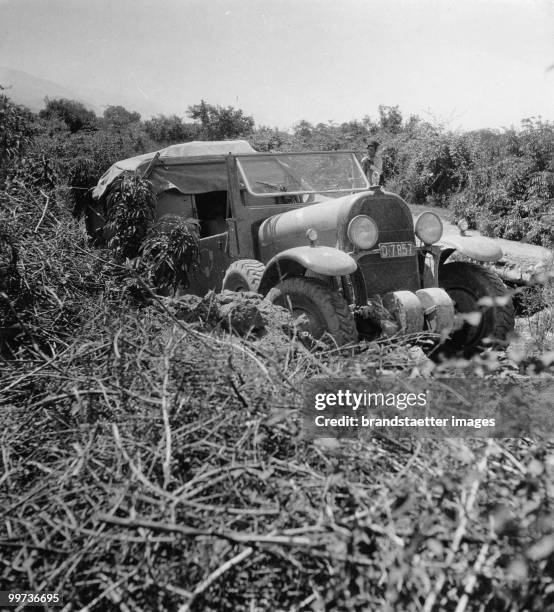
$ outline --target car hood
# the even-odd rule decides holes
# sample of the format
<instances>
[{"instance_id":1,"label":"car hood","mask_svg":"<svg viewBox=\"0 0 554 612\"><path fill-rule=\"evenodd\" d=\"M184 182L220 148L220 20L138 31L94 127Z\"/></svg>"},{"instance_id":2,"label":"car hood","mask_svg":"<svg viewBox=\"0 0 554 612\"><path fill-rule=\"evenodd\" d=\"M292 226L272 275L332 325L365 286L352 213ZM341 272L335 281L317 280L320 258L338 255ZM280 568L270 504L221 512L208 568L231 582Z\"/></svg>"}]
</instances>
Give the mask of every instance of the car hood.
<instances>
[{"instance_id":1,"label":"car hood","mask_svg":"<svg viewBox=\"0 0 554 612\"><path fill-rule=\"evenodd\" d=\"M307 244L306 231L311 228L316 230L318 234L317 244L341 249L348 252L353 250L346 233L348 224L352 217L359 214L368 214L374 218L379 228L379 242L414 241L412 218L405 202L394 194L376 188L371 190L324 201L278 214L266 219L260 226L258 232L258 243L262 260L266 261L283 250Z\"/></svg>"}]
</instances>

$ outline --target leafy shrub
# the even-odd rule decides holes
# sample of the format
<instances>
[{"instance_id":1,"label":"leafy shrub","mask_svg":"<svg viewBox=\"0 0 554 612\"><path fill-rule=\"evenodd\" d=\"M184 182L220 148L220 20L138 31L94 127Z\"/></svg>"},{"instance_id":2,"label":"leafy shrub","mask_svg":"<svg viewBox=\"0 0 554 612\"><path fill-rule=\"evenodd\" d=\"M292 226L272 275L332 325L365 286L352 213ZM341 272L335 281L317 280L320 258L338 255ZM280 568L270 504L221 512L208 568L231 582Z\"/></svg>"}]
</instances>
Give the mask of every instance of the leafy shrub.
<instances>
[{"instance_id":1,"label":"leafy shrub","mask_svg":"<svg viewBox=\"0 0 554 612\"><path fill-rule=\"evenodd\" d=\"M181 118L176 115L167 116L163 115L158 115L144 122L144 130L149 137L159 145L167 145L185 142L192 140L198 136L199 129L197 125L184 123Z\"/></svg>"},{"instance_id":2,"label":"leafy shrub","mask_svg":"<svg viewBox=\"0 0 554 612\"><path fill-rule=\"evenodd\" d=\"M122 106L118 105L110 105L104 110L103 117L104 123L110 127L119 128L124 127L132 123L136 123L140 121L141 115L135 111L129 111Z\"/></svg>"},{"instance_id":3,"label":"leafy shrub","mask_svg":"<svg viewBox=\"0 0 554 612\"><path fill-rule=\"evenodd\" d=\"M31 141L34 131L32 115L28 110L21 106L14 104L7 96L2 93L2 88L0 85L0 181L5 175L6 169L9 163L21 156Z\"/></svg>"},{"instance_id":4,"label":"leafy shrub","mask_svg":"<svg viewBox=\"0 0 554 612\"><path fill-rule=\"evenodd\" d=\"M71 132L73 133L85 128L91 129L95 129L97 119L95 113L89 110L80 102L63 98L57 99L50 99L46 98L46 107L39 112L39 117L47 119L57 118L64 121Z\"/></svg>"},{"instance_id":5,"label":"leafy shrub","mask_svg":"<svg viewBox=\"0 0 554 612\"><path fill-rule=\"evenodd\" d=\"M44 188L53 189L58 186L61 174L61 169L60 165L56 159L46 153L43 153L33 146L25 157L20 160L17 165L12 168L8 176L7 185L7 189L11 190L15 183L23 184L27 187Z\"/></svg>"},{"instance_id":6,"label":"leafy shrub","mask_svg":"<svg viewBox=\"0 0 554 612\"><path fill-rule=\"evenodd\" d=\"M152 227L140 249L141 263L141 271L152 284L163 292L171 289L175 290L180 285L188 288L189 282L189 273L198 259L199 239L199 223L193 219L187 219L174 215L167 215Z\"/></svg>"},{"instance_id":7,"label":"leafy shrub","mask_svg":"<svg viewBox=\"0 0 554 612\"><path fill-rule=\"evenodd\" d=\"M473 227L477 227L488 235L514 240L521 240L549 247L554 243L554 125L540 120L525 120L520 131L511 130L492 136L487 133L485 141L476 134L475 160L466 189L453 199L452 206L456 218L466 217Z\"/></svg>"},{"instance_id":8,"label":"leafy shrub","mask_svg":"<svg viewBox=\"0 0 554 612\"><path fill-rule=\"evenodd\" d=\"M379 105L378 109L379 113L379 124L382 130L395 134L402 132L403 122L403 118L398 106L393 106Z\"/></svg>"},{"instance_id":9,"label":"leafy shrub","mask_svg":"<svg viewBox=\"0 0 554 612\"><path fill-rule=\"evenodd\" d=\"M224 107L208 104L202 99L200 104L189 106L187 112L188 116L195 120L199 121L201 128L200 136L204 139L209 140L221 140L243 136L251 134L254 128L254 121L253 117L245 115L242 110L233 108L232 106Z\"/></svg>"},{"instance_id":10,"label":"leafy shrub","mask_svg":"<svg viewBox=\"0 0 554 612\"><path fill-rule=\"evenodd\" d=\"M462 135L444 133L440 128L421 122L414 125L408 130L389 140L383 149L383 162L384 177L390 187L411 203L446 206L450 198L465 187L473 163L470 144Z\"/></svg>"},{"instance_id":11,"label":"leafy shrub","mask_svg":"<svg viewBox=\"0 0 554 612\"><path fill-rule=\"evenodd\" d=\"M8 234L0 229L0 292L9 292L18 280L18 272L17 268L18 252L14 245L12 240ZM2 304L5 309L6 304ZM0 322L2 318L0 315Z\"/></svg>"},{"instance_id":12,"label":"leafy shrub","mask_svg":"<svg viewBox=\"0 0 554 612\"><path fill-rule=\"evenodd\" d=\"M260 152L279 151L288 151L292 149L292 139L291 135L285 132L270 128L266 126L262 126L257 129L249 136L248 141L255 150Z\"/></svg>"},{"instance_id":13,"label":"leafy shrub","mask_svg":"<svg viewBox=\"0 0 554 612\"><path fill-rule=\"evenodd\" d=\"M59 134L49 137L43 133L37 145L48 151L59 160L73 201L73 213L78 217L86 213L88 207L95 204L92 198L92 190L96 185L99 179L111 165L121 159L134 156L156 148L154 144L137 124L131 124L116 131L106 129L102 129L92 132L81 131L74 134Z\"/></svg>"},{"instance_id":14,"label":"leafy shrub","mask_svg":"<svg viewBox=\"0 0 554 612\"><path fill-rule=\"evenodd\" d=\"M11 168L5 184L0 190L0 227L5 241L0 240L0 268L4 267L4 280L0 282L0 354L12 358L28 351L37 356L51 355L65 346L88 313L88 309L98 289L98 261L91 252L82 228L71 216L67 207L64 180L59 174L57 161L31 143L25 157ZM6 243L10 244L10 250L6 251Z\"/></svg>"},{"instance_id":15,"label":"leafy shrub","mask_svg":"<svg viewBox=\"0 0 554 612\"><path fill-rule=\"evenodd\" d=\"M96 177L95 164L93 160L87 157L77 157L69 175L69 185L70 193L74 202L73 213L78 218L82 216L90 205L93 205L92 190L97 183L98 177Z\"/></svg>"},{"instance_id":16,"label":"leafy shrub","mask_svg":"<svg viewBox=\"0 0 554 612\"><path fill-rule=\"evenodd\" d=\"M57 185L60 173L60 165L57 155L50 152L48 148L37 144L37 137L41 131L41 127L30 111L24 107L13 104L8 97L0 94L0 187L8 193L18 193L25 192L30 187L41 187L49 189Z\"/></svg>"},{"instance_id":17,"label":"leafy shrub","mask_svg":"<svg viewBox=\"0 0 554 612\"><path fill-rule=\"evenodd\" d=\"M137 257L142 243L154 218L155 198L150 181L137 174L121 175L114 180L105 199L107 216L106 228L110 236L107 244L112 250L116 259L120 261Z\"/></svg>"},{"instance_id":18,"label":"leafy shrub","mask_svg":"<svg viewBox=\"0 0 554 612\"><path fill-rule=\"evenodd\" d=\"M326 123L321 122L315 125L305 120L301 120L293 127L293 137L289 149L294 150L318 150L323 151L327 150L350 149L361 151L360 153L365 151L366 143L369 133L364 124L358 121L352 121L343 123L338 125L330 121Z\"/></svg>"}]
</instances>

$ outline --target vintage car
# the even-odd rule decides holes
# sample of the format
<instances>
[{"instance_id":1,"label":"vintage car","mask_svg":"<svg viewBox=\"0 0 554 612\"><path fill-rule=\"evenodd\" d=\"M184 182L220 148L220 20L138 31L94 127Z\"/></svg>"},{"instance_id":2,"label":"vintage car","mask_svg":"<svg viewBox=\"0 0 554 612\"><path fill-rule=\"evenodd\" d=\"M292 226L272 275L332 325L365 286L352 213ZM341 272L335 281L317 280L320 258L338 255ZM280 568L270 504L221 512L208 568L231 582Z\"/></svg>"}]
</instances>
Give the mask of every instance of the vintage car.
<instances>
[{"instance_id":1,"label":"vintage car","mask_svg":"<svg viewBox=\"0 0 554 612\"><path fill-rule=\"evenodd\" d=\"M414 219L406 202L398 196L368 182L353 151L293 153L258 153L246 141L192 142L118 162L104 174L93 193L99 209L112 181L123 172L139 172L148 175L157 197L157 218L175 214L200 221L200 254L187 292L202 295L211 290L256 291L271 301L292 310L302 329L314 338L331 337L339 347L387 329L393 333L417 334L431 330L444 339L443 347L468 353L481 348L486 338L502 342L514 327L514 311L507 289L490 264L501 259L503 251L493 239L464 236L463 228L456 236L443 237L443 223L437 214L425 211Z\"/></svg>"}]
</instances>

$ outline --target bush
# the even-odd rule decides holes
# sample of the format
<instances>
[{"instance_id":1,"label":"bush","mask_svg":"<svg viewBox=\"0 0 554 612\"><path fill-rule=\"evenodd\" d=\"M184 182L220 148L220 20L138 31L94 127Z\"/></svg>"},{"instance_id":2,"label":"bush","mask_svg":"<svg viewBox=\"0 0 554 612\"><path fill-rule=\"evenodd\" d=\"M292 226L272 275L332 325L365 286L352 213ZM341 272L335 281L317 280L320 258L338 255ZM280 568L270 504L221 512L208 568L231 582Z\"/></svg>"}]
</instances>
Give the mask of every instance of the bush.
<instances>
[{"instance_id":1,"label":"bush","mask_svg":"<svg viewBox=\"0 0 554 612\"><path fill-rule=\"evenodd\" d=\"M467 188L453 199L452 206L456 218L466 217L473 227L477 227L488 235L514 240L521 240L549 247L554 246L554 124L539 120L527 120L522 123L522 131L510 130L492 137L488 133L486 140L480 139L480 135L476 135L475 158L474 166L469 176Z\"/></svg>"},{"instance_id":2,"label":"bush","mask_svg":"<svg viewBox=\"0 0 554 612\"><path fill-rule=\"evenodd\" d=\"M199 129L197 125L184 123L182 119L176 115L169 116L159 115L145 122L144 127L145 131L149 137L159 145L165 146L185 142L192 140L198 136Z\"/></svg>"},{"instance_id":3,"label":"bush","mask_svg":"<svg viewBox=\"0 0 554 612\"><path fill-rule=\"evenodd\" d=\"M0 225L2 237L0 241L0 268L4 267L3 283L0 279L0 354L5 357L23 355L30 359L51 355L64 348L87 314L88 307L98 289L98 260L94 258L82 227L72 218L67 207L63 182L55 167L57 162L46 155L37 153L31 145L29 154L12 169L4 186L0 191ZM10 248L6 258L6 243Z\"/></svg>"},{"instance_id":4,"label":"bush","mask_svg":"<svg viewBox=\"0 0 554 612\"><path fill-rule=\"evenodd\" d=\"M60 119L65 122L70 131L73 133L85 128L90 129L95 129L97 120L95 113L89 110L80 102L63 98L59 99L51 99L45 98L46 106L39 113L40 117L46 119Z\"/></svg>"},{"instance_id":5,"label":"bush","mask_svg":"<svg viewBox=\"0 0 554 612\"><path fill-rule=\"evenodd\" d=\"M135 111L129 111L122 106L118 105L116 106L110 105L104 110L103 117L104 122L108 127L121 128L127 126L130 124L139 122L141 117L139 113Z\"/></svg>"},{"instance_id":6,"label":"bush","mask_svg":"<svg viewBox=\"0 0 554 612\"><path fill-rule=\"evenodd\" d=\"M175 291L179 285L186 288L189 284L189 274L198 259L199 239L199 222L193 219L184 219L178 216L171 215L163 218L152 227L140 248L140 268L141 272L153 286L163 293L169 290Z\"/></svg>"},{"instance_id":7,"label":"bush","mask_svg":"<svg viewBox=\"0 0 554 612\"><path fill-rule=\"evenodd\" d=\"M247 136L251 134L254 128L254 121L253 117L245 115L242 110L233 108L232 106L224 107L211 105L202 100L200 104L189 106L187 112L188 116L195 120L199 121L201 129L200 134L201 138L208 140L221 140Z\"/></svg>"},{"instance_id":8,"label":"bush","mask_svg":"<svg viewBox=\"0 0 554 612\"><path fill-rule=\"evenodd\" d=\"M389 185L410 203L444 206L448 205L449 199L465 187L472 164L471 148L465 137L444 132L438 128L426 123L418 123L411 129L389 140L383 149L384 176Z\"/></svg>"},{"instance_id":9,"label":"bush","mask_svg":"<svg viewBox=\"0 0 554 612\"><path fill-rule=\"evenodd\" d=\"M49 133L47 125L42 126L42 130L36 140L35 148L45 151L58 161L58 168L69 189L73 202L73 213L78 217L86 213L87 207L95 204L92 198L92 191L99 179L110 166L119 160L155 149L155 145L142 130L139 124L134 123L115 131L107 129L100 129L94 132L80 131L74 134L62 133Z\"/></svg>"},{"instance_id":10,"label":"bush","mask_svg":"<svg viewBox=\"0 0 554 612\"><path fill-rule=\"evenodd\" d=\"M24 107L14 104L7 96L2 93L2 88L0 85L0 183L5 177L7 169L10 163L22 156L26 148L30 143L34 133L33 118L31 113Z\"/></svg>"},{"instance_id":11,"label":"bush","mask_svg":"<svg viewBox=\"0 0 554 612\"><path fill-rule=\"evenodd\" d=\"M290 134L280 131L277 129L272 129L266 126L261 126L249 136L248 141L255 150L260 152L279 151L287 151L292 149L292 138Z\"/></svg>"},{"instance_id":12,"label":"bush","mask_svg":"<svg viewBox=\"0 0 554 612\"><path fill-rule=\"evenodd\" d=\"M155 198L150 181L137 174L129 175L123 174L114 180L105 199L107 216L106 228L109 235L108 245L112 250L117 261L122 261L137 257L142 244L154 219L155 203Z\"/></svg>"}]
</instances>

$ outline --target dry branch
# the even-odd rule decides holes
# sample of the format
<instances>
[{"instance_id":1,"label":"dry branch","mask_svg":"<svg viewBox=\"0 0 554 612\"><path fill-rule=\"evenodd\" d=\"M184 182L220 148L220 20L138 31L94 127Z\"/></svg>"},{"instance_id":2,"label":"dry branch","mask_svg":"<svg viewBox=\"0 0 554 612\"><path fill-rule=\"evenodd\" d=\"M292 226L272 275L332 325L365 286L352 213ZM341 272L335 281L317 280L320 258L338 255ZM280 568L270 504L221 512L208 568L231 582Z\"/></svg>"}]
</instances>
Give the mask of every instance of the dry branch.
<instances>
[{"instance_id":1,"label":"dry branch","mask_svg":"<svg viewBox=\"0 0 554 612\"><path fill-rule=\"evenodd\" d=\"M432 590L426 598L423 608L423 612L432 612L436 602L437 598L441 592L446 582L446 570L451 567L467 529L471 513L476 500L478 490L484 476L487 465L488 459L493 450L494 441L489 438L483 455L476 465L476 473L468 490L462 490L462 505L459 510L459 520L458 525L453 537L451 546L444 565L445 569L440 574L434 585Z\"/></svg>"},{"instance_id":2,"label":"dry branch","mask_svg":"<svg viewBox=\"0 0 554 612\"><path fill-rule=\"evenodd\" d=\"M254 548L248 547L230 559L215 570L195 588L190 597L189 601L179 607L178 612L189 612L196 598L203 593L219 578L226 572L246 559L254 552Z\"/></svg>"},{"instance_id":3,"label":"dry branch","mask_svg":"<svg viewBox=\"0 0 554 612\"><path fill-rule=\"evenodd\" d=\"M95 517L97 521L109 524L122 526L130 528L144 528L162 532L175 533L188 537L212 537L224 539L234 543L241 544L279 545L288 546L311 547L315 545L309 538L297 537L285 535L267 535L246 533L227 531L226 532L206 529L198 529L187 526L163 523L141 519L126 519L100 514Z\"/></svg>"},{"instance_id":4,"label":"dry branch","mask_svg":"<svg viewBox=\"0 0 554 612\"><path fill-rule=\"evenodd\" d=\"M40 193L45 197L46 201L43 209L42 214L33 232L35 234L37 233L40 226L46 214L50 200L50 196L46 195L43 190L40 190Z\"/></svg>"}]
</instances>

